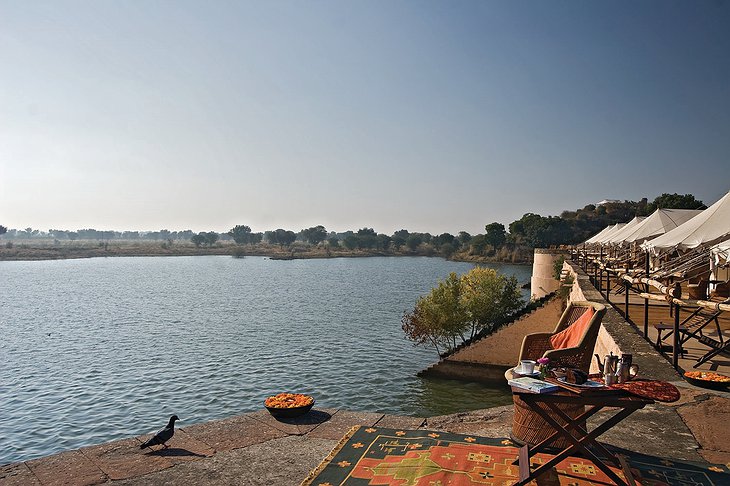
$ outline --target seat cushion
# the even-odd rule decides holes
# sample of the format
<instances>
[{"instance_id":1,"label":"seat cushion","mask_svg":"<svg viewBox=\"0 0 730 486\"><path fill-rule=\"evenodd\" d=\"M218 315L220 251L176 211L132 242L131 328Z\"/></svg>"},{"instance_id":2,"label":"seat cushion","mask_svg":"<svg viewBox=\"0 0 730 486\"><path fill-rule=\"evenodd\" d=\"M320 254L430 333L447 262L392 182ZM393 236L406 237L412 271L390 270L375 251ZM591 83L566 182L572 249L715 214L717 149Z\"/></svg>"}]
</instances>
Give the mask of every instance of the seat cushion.
<instances>
[{"instance_id":1,"label":"seat cushion","mask_svg":"<svg viewBox=\"0 0 730 486\"><path fill-rule=\"evenodd\" d=\"M589 325L594 314L594 309L590 306L574 323L562 331L551 336L550 341L552 349L563 349L577 346L580 343L583 336Z\"/></svg>"}]
</instances>

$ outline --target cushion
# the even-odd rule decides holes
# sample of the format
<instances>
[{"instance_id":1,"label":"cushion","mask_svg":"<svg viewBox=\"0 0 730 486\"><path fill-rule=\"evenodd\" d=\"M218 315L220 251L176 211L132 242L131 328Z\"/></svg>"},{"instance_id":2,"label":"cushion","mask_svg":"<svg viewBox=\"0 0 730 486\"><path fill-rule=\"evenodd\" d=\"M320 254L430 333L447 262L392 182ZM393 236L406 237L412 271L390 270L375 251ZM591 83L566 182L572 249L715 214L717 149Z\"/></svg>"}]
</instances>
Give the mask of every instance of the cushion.
<instances>
[{"instance_id":1,"label":"cushion","mask_svg":"<svg viewBox=\"0 0 730 486\"><path fill-rule=\"evenodd\" d=\"M584 334L587 329L594 314L594 309L590 306L574 323L562 331L551 336L550 341L552 349L563 349L577 346L580 342Z\"/></svg>"}]
</instances>

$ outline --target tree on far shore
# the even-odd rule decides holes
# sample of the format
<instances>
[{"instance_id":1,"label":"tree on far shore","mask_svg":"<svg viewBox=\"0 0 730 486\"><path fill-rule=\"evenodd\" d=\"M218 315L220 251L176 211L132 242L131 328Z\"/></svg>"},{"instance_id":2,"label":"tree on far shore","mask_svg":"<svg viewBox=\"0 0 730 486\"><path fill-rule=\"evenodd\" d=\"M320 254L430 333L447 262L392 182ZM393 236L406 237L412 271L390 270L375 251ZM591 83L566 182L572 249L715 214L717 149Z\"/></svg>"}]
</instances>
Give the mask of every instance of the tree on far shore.
<instances>
[{"instance_id":1,"label":"tree on far shore","mask_svg":"<svg viewBox=\"0 0 730 486\"><path fill-rule=\"evenodd\" d=\"M210 232L201 232L192 236L190 241L197 247L204 245L211 247L218 241L219 237L218 233L212 231Z\"/></svg>"},{"instance_id":2,"label":"tree on far shore","mask_svg":"<svg viewBox=\"0 0 730 486\"><path fill-rule=\"evenodd\" d=\"M690 194L681 195L676 193L674 194L664 193L661 195L654 199L654 201L647 206L647 212L650 214L657 209L706 209L706 207L701 200L697 200L694 195Z\"/></svg>"},{"instance_id":3,"label":"tree on far shore","mask_svg":"<svg viewBox=\"0 0 730 486\"><path fill-rule=\"evenodd\" d=\"M322 242L326 239L328 234L324 226L320 225L317 226L301 230L301 234L303 239L307 242L313 245L317 245Z\"/></svg>"},{"instance_id":4,"label":"tree on far shore","mask_svg":"<svg viewBox=\"0 0 730 486\"><path fill-rule=\"evenodd\" d=\"M486 243L492 246L495 251L505 244L506 240L506 231L504 225L498 222L494 222L485 226L486 233L485 236Z\"/></svg>"},{"instance_id":5,"label":"tree on far shore","mask_svg":"<svg viewBox=\"0 0 730 486\"><path fill-rule=\"evenodd\" d=\"M252 243L252 237L251 228L246 225L237 225L227 232L232 237L236 243L240 245Z\"/></svg>"},{"instance_id":6,"label":"tree on far shore","mask_svg":"<svg viewBox=\"0 0 730 486\"><path fill-rule=\"evenodd\" d=\"M296 239L296 234L292 231L282 229L278 229L274 231L266 231L265 236L266 240L271 244L278 244L282 246L290 246Z\"/></svg>"}]
</instances>

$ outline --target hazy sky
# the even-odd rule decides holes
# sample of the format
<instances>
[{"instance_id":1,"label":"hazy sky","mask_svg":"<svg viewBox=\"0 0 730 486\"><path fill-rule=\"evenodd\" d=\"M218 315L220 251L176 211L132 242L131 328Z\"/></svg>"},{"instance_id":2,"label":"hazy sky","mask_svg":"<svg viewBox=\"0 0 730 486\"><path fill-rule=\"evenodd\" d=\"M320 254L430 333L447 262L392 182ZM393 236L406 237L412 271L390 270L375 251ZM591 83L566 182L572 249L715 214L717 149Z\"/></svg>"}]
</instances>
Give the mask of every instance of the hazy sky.
<instances>
[{"instance_id":1,"label":"hazy sky","mask_svg":"<svg viewBox=\"0 0 730 486\"><path fill-rule=\"evenodd\" d=\"M506 225L529 211L549 216L607 198L635 200L667 192L690 193L710 204L730 190L730 3L722 1L367 1L64 1L0 0L0 225L17 228L226 231L236 224L248 224L256 232L280 227L296 231L319 223L336 232L367 226L388 234L402 228L433 233L484 232L484 225L498 220Z\"/></svg>"}]
</instances>

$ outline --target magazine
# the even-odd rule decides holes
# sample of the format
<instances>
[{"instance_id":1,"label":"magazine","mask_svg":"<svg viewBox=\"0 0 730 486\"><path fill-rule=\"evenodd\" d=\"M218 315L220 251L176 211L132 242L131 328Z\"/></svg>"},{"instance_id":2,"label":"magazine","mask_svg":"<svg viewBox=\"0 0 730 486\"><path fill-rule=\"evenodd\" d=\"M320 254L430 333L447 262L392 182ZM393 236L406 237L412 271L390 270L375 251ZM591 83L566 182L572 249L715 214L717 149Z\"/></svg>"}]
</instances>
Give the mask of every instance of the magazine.
<instances>
[{"instance_id":1,"label":"magazine","mask_svg":"<svg viewBox=\"0 0 730 486\"><path fill-rule=\"evenodd\" d=\"M561 388L557 385L531 377L524 376L522 377L508 380L508 384L514 387L523 389L537 393L547 393L559 390Z\"/></svg>"}]
</instances>

